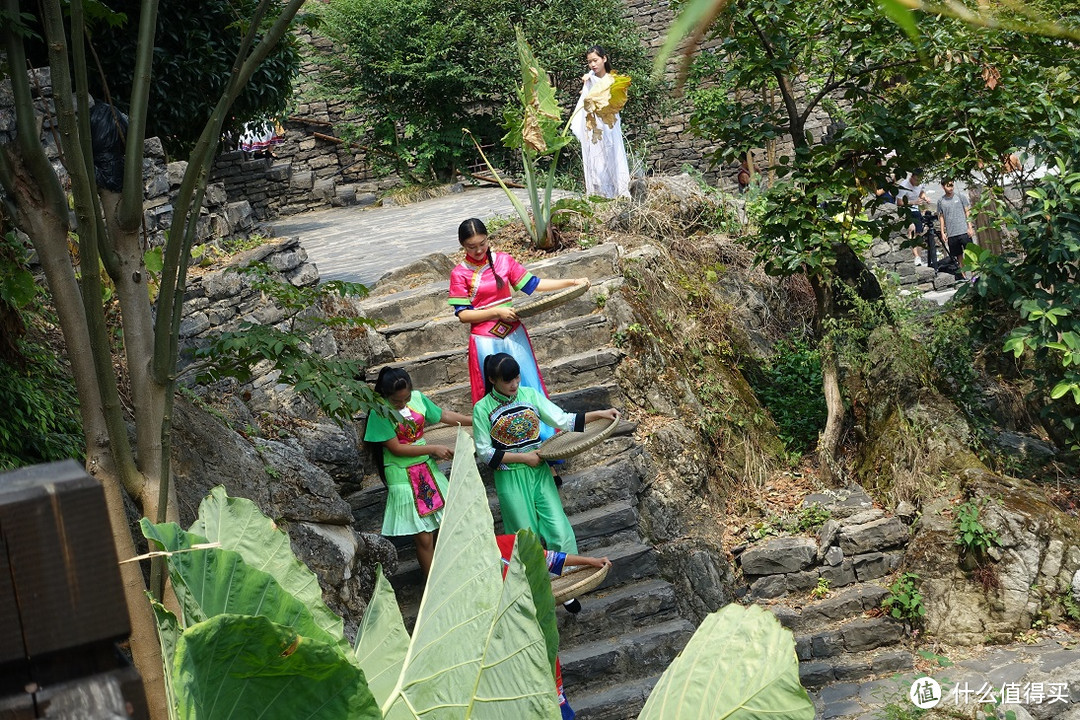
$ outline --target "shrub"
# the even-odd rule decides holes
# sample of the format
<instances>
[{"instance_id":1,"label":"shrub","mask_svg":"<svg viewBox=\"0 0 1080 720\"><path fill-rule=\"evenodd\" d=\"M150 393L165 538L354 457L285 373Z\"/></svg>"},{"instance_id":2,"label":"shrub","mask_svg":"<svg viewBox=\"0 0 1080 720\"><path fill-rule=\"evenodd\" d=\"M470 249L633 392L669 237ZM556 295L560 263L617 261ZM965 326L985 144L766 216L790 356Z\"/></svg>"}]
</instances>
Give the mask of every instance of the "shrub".
<instances>
[{"instance_id":1,"label":"shrub","mask_svg":"<svg viewBox=\"0 0 1080 720\"><path fill-rule=\"evenodd\" d=\"M919 578L918 574L911 572L904 572L889 586L889 594L882 602L882 607L889 616L902 620L910 626L917 624L927 614L922 602L922 596L916 587L916 582Z\"/></svg>"},{"instance_id":2,"label":"shrub","mask_svg":"<svg viewBox=\"0 0 1080 720\"><path fill-rule=\"evenodd\" d=\"M954 529L957 534L955 543L961 547L962 552L980 555L1000 543L996 532L984 526L979 519L981 508L985 506L985 502L979 505L972 501L968 501L957 507L955 512Z\"/></svg>"},{"instance_id":3,"label":"shrub","mask_svg":"<svg viewBox=\"0 0 1080 720\"><path fill-rule=\"evenodd\" d=\"M580 77L585 70L584 51L595 42L607 48L616 71L635 78L624 124L643 128L659 102L658 85L650 79L651 64L636 25L622 16L622 5L601 0L542 0L521 5L482 0L447 3L434 0L334 0L322 10L325 32L333 41L323 78L324 94L350 102L355 114L350 135L370 148L369 158L382 160L386 168L420 181L447 178L454 169L463 169L477 157L471 143L462 136L462 128L469 128L484 146L499 146L503 105L516 101L515 25L521 28L535 47L538 61L552 76L562 108L572 108L581 89Z\"/></svg>"},{"instance_id":4,"label":"shrub","mask_svg":"<svg viewBox=\"0 0 1080 720\"><path fill-rule=\"evenodd\" d=\"M19 344L26 363L20 366L0 360L0 431L0 471L32 464L72 458L82 462L84 448L78 398L73 381L52 351L44 345L24 341Z\"/></svg>"},{"instance_id":5,"label":"shrub","mask_svg":"<svg viewBox=\"0 0 1080 720\"><path fill-rule=\"evenodd\" d=\"M826 405L822 390L822 376L820 355L817 349L801 339L787 339L776 344L776 353L771 363L753 385L759 398L772 415L779 429L779 436L789 452L803 454L812 450L816 443L818 435L825 425L826 415Z\"/></svg>"}]
</instances>

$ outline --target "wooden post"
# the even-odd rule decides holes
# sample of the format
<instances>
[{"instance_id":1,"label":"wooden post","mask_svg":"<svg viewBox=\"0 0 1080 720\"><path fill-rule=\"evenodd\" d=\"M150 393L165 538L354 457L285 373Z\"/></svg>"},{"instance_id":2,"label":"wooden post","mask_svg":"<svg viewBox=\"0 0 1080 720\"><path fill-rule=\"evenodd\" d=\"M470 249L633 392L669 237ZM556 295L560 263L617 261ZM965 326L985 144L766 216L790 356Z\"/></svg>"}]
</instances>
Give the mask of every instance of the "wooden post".
<instances>
[{"instance_id":1,"label":"wooden post","mask_svg":"<svg viewBox=\"0 0 1080 720\"><path fill-rule=\"evenodd\" d=\"M146 717L146 706L139 677L117 645L127 640L130 630L102 487L73 460L30 467L0 475L0 720L47 717L74 720L95 717Z\"/></svg>"}]
</instances>

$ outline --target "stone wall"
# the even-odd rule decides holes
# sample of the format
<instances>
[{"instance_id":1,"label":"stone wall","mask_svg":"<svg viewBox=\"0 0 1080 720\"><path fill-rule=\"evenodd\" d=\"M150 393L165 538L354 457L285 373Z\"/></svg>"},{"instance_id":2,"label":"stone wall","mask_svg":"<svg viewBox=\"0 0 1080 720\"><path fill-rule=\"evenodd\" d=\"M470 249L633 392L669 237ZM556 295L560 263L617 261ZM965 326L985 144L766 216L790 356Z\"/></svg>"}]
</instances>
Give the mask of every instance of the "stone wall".
<instances>
[{"instance_id":1,"label":"stone wall","mask_svg":"<svg viewBox=\"0 0 1080 720\"><path fill-rule=\"evenodd\" d=\"M886 517L883 511L872 507L872 501L861 488L854 487L818 497L809 496L803 506L818 504L829 509L833 516L824 523L816 538L805 536L775 537L754 544L737 554L744 577L750 585L750 594L754 599L779 597L792 593L806 593L814 589L823 578L832 589L887 576L900 565L909 536L908 526L898 517Z\"/></svg>"},{"instance_id":2,"label":"stone wall","mask_svg":"<svg viewBox=\"0 0 1080 720\"><path fill-rule=\"evenodd\" d=\"M273 149L271 157L252 157L238 150L223 153L216 161L211 178L224 184L230 197L247 199L252 206L255 217L260 220L321 208L375 204L379 192L401 183L396 177L377 177L363 148L353 148L335 138L334 126L346 119L348 108L346 102L300 101L289 117L283 121L284 141ZM306 59L301 68L300 85L309 84L317 71L316 64ZM301 40L320 47L330 42L304 32Z\"/></svg>"},{"instance_id":3,"label":"stone wall","mask_svg":"<svg viewBox=\"0 0 1080 720\"><path fill-rule=\"evenodd\" d=\"M143 177L144 191L144 226L148 244L152 247L162 246L173 215L173 202L187 167L187 161L167 163L163 146L158 138L148 138L144 145ZM196 228L196 244L211 243L236 235L245 235L256 228L251 203L245 198L237 196L230 200L226 185L220 182L210 182L207 187L200 216ZM68 185L68 173L61 162L55 136L59 128L54 124L55 108L52 97L51 73L48 67L30 71L32 96L36 112L42 119L42 144L63 185ZM0 144L13 142L16 135L14 103L10 81L5 78L0 84Z\"/></svg>"}]
</instances>

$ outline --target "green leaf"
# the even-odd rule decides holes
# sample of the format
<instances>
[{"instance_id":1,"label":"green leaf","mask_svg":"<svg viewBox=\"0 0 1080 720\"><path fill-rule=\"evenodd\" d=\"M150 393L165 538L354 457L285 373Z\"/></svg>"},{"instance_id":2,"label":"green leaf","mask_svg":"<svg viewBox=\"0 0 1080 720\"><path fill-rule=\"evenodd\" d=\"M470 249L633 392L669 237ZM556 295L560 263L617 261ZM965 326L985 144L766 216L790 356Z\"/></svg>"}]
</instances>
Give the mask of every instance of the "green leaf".
<instances>
[{"instance_id":1,"label":"green leaf","mask_svg":"<svg viewBox=\"0 0 1080 720\"><path fill-rule=\"evenodd\" d=\"M218 485L200 503L197 519L190 528L190 532L221 544L222 548L238 552L248 566L270 574L285 592L289 593L310 610L314 620L328 635L344 644L343 621L325 604L317 577L293 554L288 535L267 518L251 500L228 497L224 487Z\"/></svg>"},{"instance_id":2,"label":"green leaf","mask_svg":"<svg viewBox=\"0 0 1080 720\"><path fill-rule=\"evenodd\" d=\"M703 25L709 23L719 10L726 4L725 0L688 0L683 6L678 16L669 28L667 36L654 61L653 72L654 76L659 77L664 73L667 61L671 54L685 38Z\"/></svg>"},{"instance_id":3,"label":"green leaf","mask_svg":"<svg viewBox=\"0 0 1080 720\"><path fill-rule=\"evenodd\" d=\"M545 552L538 537L530 530L524 529L518 531L513 549L525 566L526 578L529 583L537 618L544 637L552 674L554 677L556 657L558 651L559 641L554 599L552 592L550 574L547 567Z\"/></svg>"},{"instance_id":4,"label":"green leaf","mask_svg":"<svg viewBox=\"0 0 1080 720\"><path fill-rule=\"evenodd\" d=\"M338 647L343 656L349 649L344 640L325 630L316 623L309 608L282 588L271 575L246 564L238 552L217 548L192 550L191 546L207 542L205 538L183 531L174 523L154 525L144 518L141 522L144 535L172 553L168 558L171 580L183 612L184 625L189 626L221 614L242 614L263 616L278 624L292 628L301 635Z\"/></svg>"},{"instance_id":5,"label":"green leaf","mask_svg":"<svg viewBox=\"0 0 1080 720\"><path fill-rule=\"evenodd\" d=\"M706 617L684 650L667 669L650 695L637 720L660 720L676 717L725 718L732 720L769 717L790 720L813 720L814 708L799 680L798 664L791 632L783 628L771 614L757 606L746 607L733 603Z\"/></svg>"},{"instance_id":6,"label":"green leaf","mask_svg":"<svg viewBox=\"0 0 1080 720\"><path fill-rule=\"evenodd\" d=\"M159 246L149 250L144 253L143 260L145 266L148 271L155 274L161 273L164 265L163 254L163 246Z\"/></svg>"},{"instance_id":7,"label":"green leaf","mask_svg":"<svg viewBox=\"0 0 1080 720\"><path fill-rule=\"evenodd\" d=\"M1075 394L1077 389L1075 383L1071 383L1067 381L1061 381L1054 386L1050 393L1051 399L1059 399L1069 392L1073 392Z\"/></svg>"},{"instance_id":8,"label":"green leaf","mask_svg":"<svg viewBox=\"0 0 1080 720\"><path fill-rule=\"evenodd\" d=\"M174 681L180 702L179 717L183 720L228 720L234 718L278 718L324 720L381 719L381 714L364 680L363 672L345 659L337 646L299 635L292 629L272 622L265 617L222 614L184 630L177 645L174 663Z\"/></svg>"},{"instance_id":9,"label":"green leaf","mask_svg":"<svg viewBox=\"0 0 1080 720\"><path fill-rule=\"evenodd\" d=\"M387 700L399 676L408 649L409 639L393 589L383 573L381 564L376 567L376 585L358 630L353 656L356 662L365 672L369 688L380 706Z\"/></svg>"},{"instance_id":10,"label":"green leaf","mask_svg":"<svg viewBox=\"0 0 1080 720\"><path fill-rule=\"evenodd\" d=\"M155 617L159 640L161 645L165 686L170 720L177 720L177 706L178 702L173 682L173 666L176 647L179 642L181 631L178 620L174 614L158 602L150 600Z\"/></svg>"},{"instance_id":11,"label":"green leaf","mask_svg":"<svg viewBox=\"0 0 1080 720\"><path fill-rule=\"evenodd\" d=\"M558 720L561 716L543 634L538 625L525 569L515 550L504 581L501 577L501 557L495 541L494 526L483 484L475 463L471 439L459 429L445 512L438 543L413 634L399 678L388 700L381 704L387 720L423 718L464 718L500 720L519 718Z\"/></svg>"}]
</instances>

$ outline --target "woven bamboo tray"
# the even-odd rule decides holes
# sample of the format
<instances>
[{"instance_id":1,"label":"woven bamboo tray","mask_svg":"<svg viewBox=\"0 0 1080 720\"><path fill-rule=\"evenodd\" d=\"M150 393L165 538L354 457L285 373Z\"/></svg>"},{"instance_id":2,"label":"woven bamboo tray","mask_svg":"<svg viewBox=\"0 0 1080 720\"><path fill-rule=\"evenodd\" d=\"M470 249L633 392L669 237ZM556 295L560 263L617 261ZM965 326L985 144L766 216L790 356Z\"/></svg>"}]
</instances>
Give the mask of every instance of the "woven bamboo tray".
<instances>
[{"instance_id":1,"label":"woven bamboo tray","mask_svg":"<svg viewBox=\"0 0 1080 720\"><path fill-rule=\"evenodd\" d=\"M597 420L588 424L582 432L566 431L557 433L546 441L536 451L543 460L558 460L568 458L581 453L595 446L611 435L615 430L620 420L617 413L614 420L605 419Z\"/></svg>"},{"instance_id":2,"label":"woven bamboo tray","mask_svg":"<svg viewBox=\"0 0 1080 720\"><path fill-rule=\"evenodd\" d=\"M568 302L584 294L591 287L586 283L581 283L556 292L546 294L535 300L514 309L516 314L519 318L530 317Z\"/></svg>"}]
</instances>

